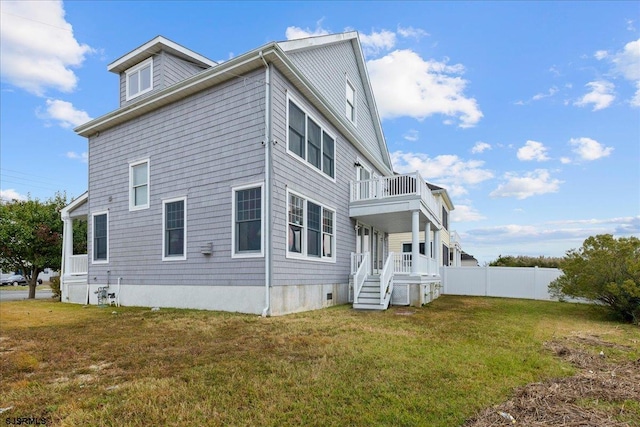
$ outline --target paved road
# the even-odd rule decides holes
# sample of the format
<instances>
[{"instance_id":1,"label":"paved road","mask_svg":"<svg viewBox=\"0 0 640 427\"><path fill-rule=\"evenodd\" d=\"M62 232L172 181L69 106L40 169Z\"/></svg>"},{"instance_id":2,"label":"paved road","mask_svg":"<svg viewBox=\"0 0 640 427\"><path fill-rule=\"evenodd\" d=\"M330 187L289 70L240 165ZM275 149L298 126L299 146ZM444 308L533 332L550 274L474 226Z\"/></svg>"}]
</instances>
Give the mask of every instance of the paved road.
<instances>
[{"instance_id":1,"label":"paved road","mask_svg":"<svg viewBox=\"0 0 640 427\"><path fill-rule=\"evenodd\" d=\"M17 301L29 298L28 297L28 289L22 290L2 290L0 287L0 302L9 301ZM51 299L52 295L52 290L36 290L36 299Z\"/></svg>"}]
</instances>

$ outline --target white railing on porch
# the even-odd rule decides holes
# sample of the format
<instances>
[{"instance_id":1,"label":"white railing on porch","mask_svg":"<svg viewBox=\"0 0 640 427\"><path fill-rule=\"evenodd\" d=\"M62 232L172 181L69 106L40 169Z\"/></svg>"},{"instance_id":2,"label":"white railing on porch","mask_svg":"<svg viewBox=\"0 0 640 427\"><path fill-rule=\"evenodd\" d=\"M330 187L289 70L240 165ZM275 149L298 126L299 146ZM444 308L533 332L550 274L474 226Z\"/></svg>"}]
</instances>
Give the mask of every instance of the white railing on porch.
<instances>
[{"instance_id":1,"label":"white railing on porch","mask_svg":"<svg viewBox=\"0 0 640 427\"><path fill-rule=\"evenodd\" d=\"M399 274L411 274L412 270L412 253L393 253L393 265L394 273ZM427 274L434 275L438 274L436 260L425 256L426 255L419 255L418 264L418 274Z\"/></svg>"},{"instance_id":2,"label":"white railing on porch","mask_svg":"<svg viewBox=\"0 0 640 427\"><path fill-rule=\"evenodd\" d=\"M380 274L380 304L385 305L390 299L391 294L393 291L393 279L395 263L395 258L394 253L389 253L382 270ZM389 299L386 297L389 296Z\"/></svg>"},{"instance_id":3,"label":"white railing on porch","mask_svg":"<svg viewBox=\"0 0 640 427\"><path fill-rule=\"evenodd\" d=\"M390 176L385 176L374 179L351 182L351 202L364 200L381 199L410 195L419 195L421 199L432 212L439 217L438 203L418 171L410 174Z\"/></svg>"},{"instance_id":4,"label":"white railing on porch","mask_svg":"<svg viewBox=\"0 0 640 427\"><path fill-rule=\"evenodd\" d=\"M88 257L87 253L82 255L73 255L68 258L68 262L66 270L63 274L74 275L78 275L87 274L88 270Z\"/></svg>"},{"instance_id":5,"label":"white railing on porch","mask_svg":"<svg viewBox=\"0 0 640 427\"><path fill-rule=\"evenodd\" d=\"M352 271L354 275L354 303L358 304L358 298L371 267L370 264L370 256L369 252L363 254L357 253L352 253L351 261Z\"/></svg>"}]
</instances>

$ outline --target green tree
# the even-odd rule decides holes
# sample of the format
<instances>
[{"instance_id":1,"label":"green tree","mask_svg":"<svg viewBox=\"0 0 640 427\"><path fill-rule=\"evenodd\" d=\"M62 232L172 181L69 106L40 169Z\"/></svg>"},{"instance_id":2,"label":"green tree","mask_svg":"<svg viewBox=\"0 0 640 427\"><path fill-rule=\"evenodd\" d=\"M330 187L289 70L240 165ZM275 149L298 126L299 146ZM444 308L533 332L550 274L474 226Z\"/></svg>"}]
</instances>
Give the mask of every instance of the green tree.
<instances>
[{"instance_id":1,"label":"green tree","mask_svg":"<svg viewBox=\"0 0 640 427\"><path fill-rule=\"evenodd\" d=\"M35 298L35 292L39 273L49 267L57 269L61 262L62 240L62 230L63 226L59 213L60 209L66 205L66 195L58 193L56 196L44 202L33 200L4 202L0 203L0 267L4 270L21 270L29 282L29 298Z\"/></svg>"},{"instance_id":2,"label":"green tree","mask_svg":"<svg viewBox=\"0 0 640 427\"><path fill-rule=\"evenodd\" d=\"M550 284L549 289L551 294L557 297L562 298L566 296L584 298L607 306L626 321L630 321L636 323L640 323L640 239L633 237L615 238L611 235L606 234L589 237L585 240L581 248L568 251L560 266L564 274Z\"/></svg>"},{"instance_id":3,"label":"green tree","mask_svg":"<svg viewBox=\"0 0 640 427\"><path fill-rule=\"evenodd\" d=\"M555 257L549 257L541 256L537 257L525 256L504 256L500 255L497 259L489 263L489 266L516 267L530 267L553 268L558 268L563 258Z\"/></svg>"}]
</instances>

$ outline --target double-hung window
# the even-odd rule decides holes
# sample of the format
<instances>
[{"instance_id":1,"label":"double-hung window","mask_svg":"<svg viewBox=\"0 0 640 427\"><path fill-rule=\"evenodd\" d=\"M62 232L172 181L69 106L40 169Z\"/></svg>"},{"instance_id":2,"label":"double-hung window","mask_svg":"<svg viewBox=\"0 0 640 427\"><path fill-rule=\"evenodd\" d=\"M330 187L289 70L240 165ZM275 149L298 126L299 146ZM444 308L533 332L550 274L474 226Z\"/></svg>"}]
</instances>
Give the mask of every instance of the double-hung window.
<instances>
[{"instance_id":1,"label":"double-hung window","mask_svg":"<svg viewBox=\"0 0 640 427\"><path fill-rule=\"evenodd\" d=\"M346 81L346 116L354 125L356 122L356 92L354 87L348 79Z\"/></svg>"},{"instance_id":2,"label":"double-hung window","mask_svg":"<svg viewBox=\"0 0 640 427\"><path fill-rule=\"evenodd\" d=\"M94 263L108 263L108 212L102 212L100 213L96 213L92 215L93 229L93 245L92 249L93 254L92 261Z\"/></svg>"},{"instance_id":3,"label":"double-hung window","mask_svg":"<svg viewBox=\"0 0 640 427\"><path fill-rule=\"evenodd\" d=\"M187 241L186 236L187 229L186 212L186 198L163 200L163 260L186 260L186 245Z\"/></svg>"},{"instance_id":4,"label":"double-hung window","mask_svg":"<svg viewBox=\"0 0 640 427\"><path fill-rule=\"evenodd\" d=\"M335 243L334 233L335 211L297 194L288 192L288 235L287 256L299 258L317 259L328 261L334 261Z\"/></svg>"},{"instance_id":5,"label":"double-hung window","mask_svg":"<svg viewBox=\"0 0 640 427\"><path fill-rule=\"evenodd\" d=\"M241 187L233 188L233 244L232 257L240 257L263 256L263 223L262 218L263 208L262 185L257 186Z\"/></svg>"},{"instance_id":6,"label":"double-hung window","mask_svg":"<svg viewBox=\"0 0 640 427\"><path fill-rule=\"evenodd\" d=\"M309 116L306 112L289 98L288 105L288 148L289 152L304 160L322 173L331 178L335 178L335 138L315 120Z\"/></svg>"},{"instance_id":7,"label":"double-hung window","mask_svg":"<svg viewBox=\"0 0 640 427\"><path fill-rule=\"evenodd\" d=\"M129 205L131 210L145 209L149 207L149 160L145 160L139 162L131 163L129 167L130 169L130 201Z\"/></svg>"},{"instance_id":8,"label":"double-hung window","mask_svg":"<svg viewBox=\"0 0 640 427\"><path fill-rule=\"evenodd\" d=\"M125 72L126 78L126 99L129 100L152 90L153 88L153 58L149 58L149 59L133 67Z\"/></svg>"}]
</instances>

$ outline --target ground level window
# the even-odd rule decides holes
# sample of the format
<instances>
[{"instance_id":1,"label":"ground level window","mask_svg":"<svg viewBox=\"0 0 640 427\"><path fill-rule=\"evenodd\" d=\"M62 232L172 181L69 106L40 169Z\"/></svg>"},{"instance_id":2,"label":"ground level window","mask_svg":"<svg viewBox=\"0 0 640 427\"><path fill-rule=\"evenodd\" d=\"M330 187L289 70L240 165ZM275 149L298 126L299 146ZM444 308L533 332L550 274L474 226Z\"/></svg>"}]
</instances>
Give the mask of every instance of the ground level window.
<instances>
[{"instance_id":1,"label":"ground level window","mask_svg":"<svg viewBox=\"0 0 640 427\"><path fill-rule=\"evenodd\" d=\"M235 237L235 254L252 254L261 253L262 249L262 187L251 188L235 190L235 227L234 231Z\"/></svg>"},{"instance_id":2,"label":"ground level window","mask_svg":"<svg viewBox=\"0 0 640 427\"><path fill-rule=\"evenodd\" d=\"M287 254L293 256L330 260L334 259L334 248L335 242L334 233L335 211L330 209L299 195L288 193L288 237Z\"/></svg>"},{"instance_id":3,"label":"ground level window","mask_svg":"<svg viewBox=\"0 0 640 427\"><path fill-rule=\"evenodd\" d=\"M186 199L163 201L164 209L164 257L167 259L184 259L186 254Z\"/></svg>"}]
</instances>

